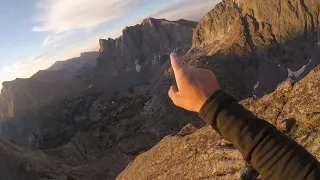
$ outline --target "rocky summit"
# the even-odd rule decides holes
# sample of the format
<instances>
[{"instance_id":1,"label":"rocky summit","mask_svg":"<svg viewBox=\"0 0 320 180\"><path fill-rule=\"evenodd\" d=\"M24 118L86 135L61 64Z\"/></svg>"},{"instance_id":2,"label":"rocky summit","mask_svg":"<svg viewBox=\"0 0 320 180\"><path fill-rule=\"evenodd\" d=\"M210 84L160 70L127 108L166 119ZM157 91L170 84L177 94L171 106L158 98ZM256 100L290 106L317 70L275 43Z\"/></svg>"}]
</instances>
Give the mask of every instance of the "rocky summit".
<instances>
[{"instance_id":1,"label":"rocky summit","mask_svg":"<svg viewBox=\"0 0 320 180\"><path fill-rule=\"evenodd\" d=\"M20 79L10 82L5 82L0 96L0 136L0 156L2 160L0 175L1 179L66 179L71 180L110 179L260 179L259 174L246 164L238 151L209 127L205 126L196 114L185 111L173 105L167 94L169 87L175 83L169 61L169 52L177 51L184 65L208 68L216 74L222 86L232 94L248 109L259 117L271 122L306 148L319 159L319 153L320 71L319 63L320 47L320 33L319 29L320 15L320 1L316 0L222 0L209 12L203 12L204 16L199 23L186 20L171 21L163 19L146 18L141 24L125 28L118 39L99 39L100 49L99 53L82 54L80 58L63 62L59 62L47 70L36 74L31 79Z\"/></svg>"}]
</instances>

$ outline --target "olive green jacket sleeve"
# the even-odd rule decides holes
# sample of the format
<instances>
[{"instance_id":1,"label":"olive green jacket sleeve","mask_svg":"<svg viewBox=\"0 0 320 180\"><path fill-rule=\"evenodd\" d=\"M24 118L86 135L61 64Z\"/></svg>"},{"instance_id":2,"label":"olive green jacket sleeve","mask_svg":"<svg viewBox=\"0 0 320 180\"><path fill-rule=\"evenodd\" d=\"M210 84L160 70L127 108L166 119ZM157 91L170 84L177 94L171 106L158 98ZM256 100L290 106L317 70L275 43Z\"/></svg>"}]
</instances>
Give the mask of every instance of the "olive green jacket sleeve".
<instances>
[{"instance_id":1,"label":"olive green jacket sleeve","mask_svg":"<svg viewBox=\"0 0 320 180\"><path fill-rule=\"evenodd\" d=\"M263 179L268 180L300 180L304 179L309 180L320 180L320 165L316 158L312 156L309 152L299 145L293 140L278 130L276 127L269 123L256 117L237 102L234 98L224 91L220 90L210 97L203 106L200 112L200 116L205 122L209 124L223 137L234 145L242 154L245 160L252 165L252 167L259 172Z\"/></svg>"}]
</instances>

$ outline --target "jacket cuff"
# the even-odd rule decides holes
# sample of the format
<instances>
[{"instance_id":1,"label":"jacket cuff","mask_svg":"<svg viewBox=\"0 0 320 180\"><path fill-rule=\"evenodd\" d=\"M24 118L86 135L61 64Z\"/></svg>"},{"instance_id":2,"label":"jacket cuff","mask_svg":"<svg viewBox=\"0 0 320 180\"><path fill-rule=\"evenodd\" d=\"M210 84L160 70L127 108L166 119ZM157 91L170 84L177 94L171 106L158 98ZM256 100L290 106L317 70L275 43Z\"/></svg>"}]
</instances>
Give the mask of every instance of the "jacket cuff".
<instances>
[{"instance_id":1,"label":"jacket cuff","mask_svg":"<svg viewBox=\"0 0 320 180\"><path fill-rule=\"evenodd\" d=\"M212 125L215 130L217 130L216 123L216 119L219 113L225 108L232 103L236 102L236 101L230 94L225 91L221 89L213 94L204 104L201 109L199 113L200 118L202 118L205 122L206 123Z\"/></svg>"}]
</instances>

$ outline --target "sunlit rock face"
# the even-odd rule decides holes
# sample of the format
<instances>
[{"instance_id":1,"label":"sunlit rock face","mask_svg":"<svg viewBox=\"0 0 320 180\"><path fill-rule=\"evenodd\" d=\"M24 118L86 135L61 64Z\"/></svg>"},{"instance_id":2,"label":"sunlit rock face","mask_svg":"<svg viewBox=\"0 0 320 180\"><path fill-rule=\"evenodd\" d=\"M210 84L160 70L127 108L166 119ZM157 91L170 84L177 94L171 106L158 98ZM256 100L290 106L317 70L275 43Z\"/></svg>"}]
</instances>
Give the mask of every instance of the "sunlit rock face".
<instances>
[{"instance_id":1,"label":"sunlit rock face","mask_svg":"<svg viewBox=\"0 0 320 180\"><path fill-rule=\"evenodd\" d=\"M139 59L139 65L151 65L156 63L155 57L158 58L162 55L171 53L175 48L180 47L186 52L191 48L193 30L198 23L186 20L170 21L163 19L159 19L147 18L140 24L130 27L126 27L123 31L123 35L116 39L100 39L100 55L98 59L98 67L112 72L117 71L123 71L127 69L137 69L135 62Z\"/></svg>"},{"instance_id":2,"label":"sunlit rock face","mask_svg":"<svg viewBox=\"0 0 320 180\"><path fill-rule=\"evenodd\" d=\"M320 63L318 41L319 43L319 5L320 1L291 1L277 0L273 1L241 0L237 1L233 0L225 0L216 5L214 9L205 15L199 23L193 34L193 44L191 49L184 59L184 62L189 65L208 68L214 71L223 86L228 88L237 98L241 99L254 96L260 97L275 90L277 86L288 79L294 82L302 78L316 66ZM259 82L259 86L255 85Z\"/></svg>"}]
</instances>

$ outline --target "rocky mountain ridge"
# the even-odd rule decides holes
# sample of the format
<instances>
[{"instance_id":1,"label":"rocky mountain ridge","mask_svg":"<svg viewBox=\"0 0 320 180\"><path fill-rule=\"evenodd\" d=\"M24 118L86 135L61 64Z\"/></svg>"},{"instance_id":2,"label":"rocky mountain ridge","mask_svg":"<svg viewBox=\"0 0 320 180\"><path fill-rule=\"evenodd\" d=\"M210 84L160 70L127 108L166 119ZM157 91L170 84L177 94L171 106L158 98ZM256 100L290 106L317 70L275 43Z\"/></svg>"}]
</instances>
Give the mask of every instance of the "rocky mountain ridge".
<instances>
[{"instance_id":1,"label":"rocky mountain ridge","mask_svg":"<svg viewBox=\"0 0 320 180\"><path fill-rule=\"evenodd\" d=\"M42 70L33 75L31 78L40 81L48 83L50 83L61 82L59 83L65 82L69 83L77 80L76 78L89 71L95 67L96 65L96 59L99 55L98 52L84 52L86 53L81 53L79 57L72 58L64 61L59 61L55 62L52 66L45 70Z\"/></svg>"},{"instance_id":2,"label":"rocky mountain ridge","mask_svg":"<svg viewBox=\"0 0 320 180\"><path fill-rule=\"evenodd\" d=\"M192 43L192 33L197 24L198 23L186 20L171 21L163 19L145 18L142 23L134 26L127 27L123 29L123 33L119 38L113 39L100 39L99 42L100 46L99 55L97 59L97 69L94 75L94 80L92 84L92 88L95 91L111 90L116 91L124 91L122 90L138 86L142 86L150 83L154 77L162 76L168 67L169 54L174 50L178 52L182 55L186 53L190 48Z\"/></svg>"},{"instance_id":3,"label":"rocky mountain ridge","mask_svg":"<svg viewBox=\"0 0 320 180\"><path fill-rule=\"evenodd\" d=\"M58 71L56 70L70 69L74 69L79 70L83 68L87 68L96 66L96 58L99 56L98 52L92 52L88 52L82 53L81 52L79 57L73 58L63 61L59 61L55 62L52 66L47 69L48 70L53 70Z\"/></svg>"},{"instance_id":4,"label":"rocky mountain ridge","mask_svg":"<svg viewBox=\"0 0 320 180\"><path fill-rule=\"evenodd\" d=\"M96 63L97 52L89 52L85 53L82 53L80 57L68 60L64 62L58 62L46 70L40 71L28 79L17 78L16 80L9 82L4 82L0 97L0 121L6 121L6 119L14 117L23 117L32 110L34 110L53 101L57 101L72 94L77 94L84 90L83 89L88 87L87 83L77 80L76 77L92 69Z\"/></svg>"},{"instance_id":5,"label":"rocky mountain ridge","mask_svg":"<svg viewBox=\"0 0 320 180\"><path fill-rule=\"evenodd\" d=\"M195 22L185 20L171 21L163 19L146 18L141 24L129 27L126 27L123 31L123 35L116 39L100 39L100 55L97 62L98 66L106 71L110 71L116 73L120 71L127 71L132 69L139 71L143 66L161 63L166 60L169 53L178 47L182 51L187 51L191 48L193 28L198 24ZM166 55L166 58L162 57Z\"/></svg>"}]
</instances>

